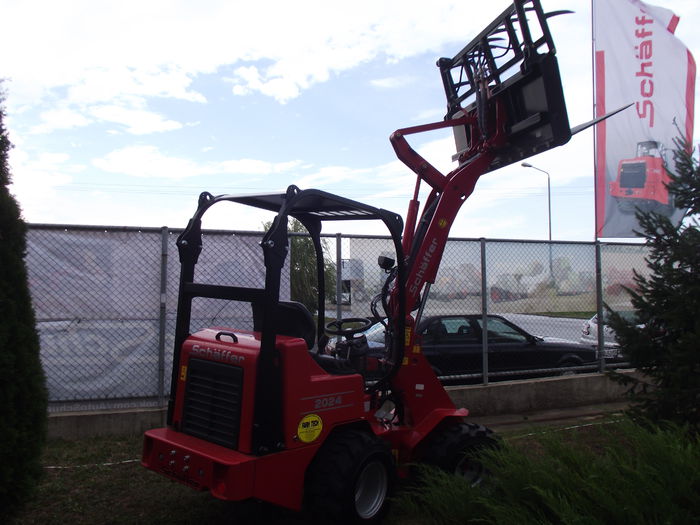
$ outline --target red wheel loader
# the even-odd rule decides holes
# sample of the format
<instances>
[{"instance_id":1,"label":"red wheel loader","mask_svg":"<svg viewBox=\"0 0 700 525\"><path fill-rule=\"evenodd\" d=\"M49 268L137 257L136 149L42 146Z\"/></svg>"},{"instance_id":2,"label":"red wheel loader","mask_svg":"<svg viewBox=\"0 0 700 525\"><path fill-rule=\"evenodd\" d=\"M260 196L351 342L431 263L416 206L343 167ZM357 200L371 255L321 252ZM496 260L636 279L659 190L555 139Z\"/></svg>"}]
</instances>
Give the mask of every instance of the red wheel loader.
<instances>
[{"instance_id":1,"label":"red wheel loader","mask_svg":"<svg viewBox=\"0 0 700 525\"><path fill-rule=\"evenodd\" d=\"M409 205L405 226L401 215L319 190L289 186L284 193L255 195L200 195L197 210L177 242L181 266L171 385L166 426L145 432L142 465L166 477L225 500L256 499L296 510L307 509L332 521L368 523L380 520L397 477L407 475L409 463L426 462L479 480L479 465L469 453L494 443L490 430L465 420L468 410L455 406L421 352L421 342L414 329L420 319L428 289L435 279L452 221L482 174L567 142L571 135L554 48L547 21L539 0L517 0L456 56L438 60L449 108L444 121L395 131L390 140L399 158L417 175L414 196ZM325 221L373 220L385 226L393 242L394 257L380 256L377 263L387 274L381 293L370 304L374 321L386 323L386 354L370 380L366 378L367 344L363 337L352 337L372 319L339 319L325 327L324 266L320 232ZM259 246L266 285L260 289L236 285L216 285L196 280L195 268L206 241L202 235L202 216L212 207L225 201L272 211L277 214ZM280 300L281 275L289 247L287 227L290 216L305 225L315 246L318 286L317 322L302 304ZM442 174L410 147L405 136L450 126L455 132L458 167L448 174ZM197 298L250 303L254 329L246 330L228 326L192 327L192 302ZM341 336L334 356L325 355L317 348L325 333ZM431 191L422 209L418 200L421 184L427 184Z\"/></svg>"},{"instance_id":2,"label":"red wheel loader","mask_svg":"<svg viewBox=\"0 0 700 525\"><path fill-rule=\"evenodd\" d=\"M617 176L615 180L610 183L610 194L616 201L619 209L622 213L631 214L638 210L643 212L656 211L667 215L671 214L674 208L672 198L669 194L666 185L670 183L670 178L667 172L667 150L660 142L652 140L638 142L636 156L630 159L624 159L619 162Z\"/></svg>"}]
</instances>

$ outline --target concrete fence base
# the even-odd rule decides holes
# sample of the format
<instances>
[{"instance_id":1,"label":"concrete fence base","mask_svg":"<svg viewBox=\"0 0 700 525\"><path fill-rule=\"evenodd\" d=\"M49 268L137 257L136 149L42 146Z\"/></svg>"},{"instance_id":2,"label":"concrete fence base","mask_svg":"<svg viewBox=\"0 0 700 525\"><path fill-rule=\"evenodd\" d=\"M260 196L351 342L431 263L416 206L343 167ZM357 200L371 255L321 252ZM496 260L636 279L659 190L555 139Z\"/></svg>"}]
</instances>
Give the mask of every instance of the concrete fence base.
<instances>
[{"instance_id":1,"label":"concrete fence base","mask_svg":"<svg viewBox=\"0 0 700 525\"><path fill-rule=\"evenodd\" d=\"M468 408L472 417L493 416L569 408L619 402L624 400L624 388L604 375L595 373L532 380L496 382L485 385L446 387L456 406ZM49 437L74 440L107 435L134 435L142 433L146 430L164 425L166 409L144 409L53 413L49 414Z\"/></svg>"},{"instance_id":2,"label":"concrete fence base","mask_svg":"<svg viewBox=\"0 0 700 525\"><path fill-rule=\"evenodd\" d=\"M499 382L482 385L447 387L448 393L457 406L468 408L471 416L492 416L506 414L514 414L544 410L560 409L619 402L625 400L625 387L609 379L606 375L597 373L588 373L569 376L545 378L530 380ZM636 374L636 371L625 371L624 374Z\"/></svg>"},{"instance_id":3,"label":"concrete fence base","mask_svg":"<svg viewBox=\"0 0 700 525\"><path fill-rule=\"evenodd\" d=\"M164 426L166 409L153 408L143 409L136 408L115 410L50 413L48 419L48 438L58 438L70 440L76 440L99 436L126 436L140 434L149 429Z\"/></svg>"}]
</instances>

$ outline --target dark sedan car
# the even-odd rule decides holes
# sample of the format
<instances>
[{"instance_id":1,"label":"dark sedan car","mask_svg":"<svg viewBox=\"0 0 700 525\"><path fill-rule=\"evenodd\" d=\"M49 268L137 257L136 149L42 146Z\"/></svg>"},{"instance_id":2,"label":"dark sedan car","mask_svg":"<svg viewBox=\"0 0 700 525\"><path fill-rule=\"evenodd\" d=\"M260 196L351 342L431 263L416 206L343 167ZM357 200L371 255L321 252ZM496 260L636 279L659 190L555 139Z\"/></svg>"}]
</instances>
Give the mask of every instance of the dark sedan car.
<instances>
[{"instance_id":1,"label":"dark sedan car","mask_svg":"<svg viewBox=\"0 0 700 525\"><path fill-rule=\"evenodd\" d=\"M533 373L532 370L561 368L592 364L597 360L596 351L592 347L565 340L532 335L501 316L487 315L489 373L514 372L493 377L494 381L546 375L546 373ZM438 376L473 374L480 374L482 370L482 330L483 320L481 314L468 315L446 315L425 317L417 328L422 337L424 353ZM369 357L379 358L383 356L384 344L384 326L378 323L363 332L369 345ZM325 347L325 353L332 353L336 343L332 338ZM477 379L471 381L462 379L454 381L466 383L481 380Z\"/></svg>"},{"instance_id":2,"label":"dark sedan car","mask_svg":"<svg viewBox=\"0 0 700 525\"><path fill-rule=\"evenodd\" d=\"M507 374L503 379L526 376L531 370L578 366L595 362L596 354L594 349L571 341L534 336L501 316L488 315L487 319L489 372L506 372L517 371L522 373L514 375ZM422 337L424 353L438 375L447 375L481 373L482 369L482 346L483 318L479 313L475 315L447 315L426 317L421 321L418 330Z\"/></svg>"}]
</instances>

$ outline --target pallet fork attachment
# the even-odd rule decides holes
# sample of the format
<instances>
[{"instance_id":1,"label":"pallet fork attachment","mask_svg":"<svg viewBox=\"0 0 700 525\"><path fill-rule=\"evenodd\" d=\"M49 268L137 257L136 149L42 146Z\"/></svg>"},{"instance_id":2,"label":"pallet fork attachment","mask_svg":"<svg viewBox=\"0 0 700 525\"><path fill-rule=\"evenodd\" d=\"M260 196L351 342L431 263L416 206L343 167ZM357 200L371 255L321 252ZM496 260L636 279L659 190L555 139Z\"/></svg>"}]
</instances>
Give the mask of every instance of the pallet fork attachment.
<instances>
[{"instance_id":1,"label":"pallet fork attachment","mask_svg":"<svg viewBox=\"0 0 700 525\"><path fill-rule=\"evenodd\" d=\"M408 257L407 311L411 311L416 305L424 285L434 281L449 230L460 207L472 192L479 177L485 173L513 163L568 142L572 134L569 124L554 45L547 23L548 18L568 11L544 13L539 0L516 0L463 49L452 58L440 58L438 62L447 102L447 111L444 121L396 130L390 139L398 158L417 175L413 198L409 203L403 239L403 248ZM405 141L407 135L425 132L452 126L457 150L452 159L459 163L456 169L444 176ZM421 214L418 197L422 181L427 183L431 190Z\"/></svg>"}]
</instances>

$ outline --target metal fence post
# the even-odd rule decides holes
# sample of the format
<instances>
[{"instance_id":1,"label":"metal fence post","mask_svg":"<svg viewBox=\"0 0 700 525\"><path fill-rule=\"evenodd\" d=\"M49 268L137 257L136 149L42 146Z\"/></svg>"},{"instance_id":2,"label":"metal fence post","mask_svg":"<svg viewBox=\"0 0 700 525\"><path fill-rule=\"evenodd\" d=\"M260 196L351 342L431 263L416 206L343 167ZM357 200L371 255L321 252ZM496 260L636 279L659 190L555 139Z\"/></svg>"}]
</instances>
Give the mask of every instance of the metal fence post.
<instances>
[{"instance_id":1,"label":"metal fence post","mask_svg":"<svg viewBox=\"0 0 700 525\"><path fill-rule=\"evenodd\" d=\"M488 357L488 317L487 319L488 309L487 280L486 269L486 239L481 237L480 241L481 275L481 288L482 310L482 366L483 384L488 384L488 372L489 368Z\"/></svg>"},{"instance_id":2,"label":"metal fence post","mask_svg":"<svg viewBox=\"0 0 700 525\"><path fill-rule=\"evenodd\" d=\"M595 264L596 286L596 302L597 320L598 361L599 369L601 373L605 370L604 337L603 295L602 274L602 254L600 241L596 239L595 244Z\"/></svg>"},{"instance_id":3,"label":"metal fence post","mask_svg":"<svg viewBox=\"0 0 700 525\"><path fill-rule=\"evenodd\" d=\"M342 245L342 234L337 232L336 237L336 319L340 320L342 317Z\"/></svg>"},{"instance_id":4,"label":"metal fence post","mask_svg":"<svg viewBox=\"0 0 700 525\"><path fill-rule=\"evenodd\" d=\"M161 253L160 276L160 294L159 317L158 354L158 392L159 406L164 406L165 402L164 382L165 380L165 349L166 327L167 306L166 302L167 298L167 277L169 228L167 226L161 227Z\"/></svg>"}]
</instances>

